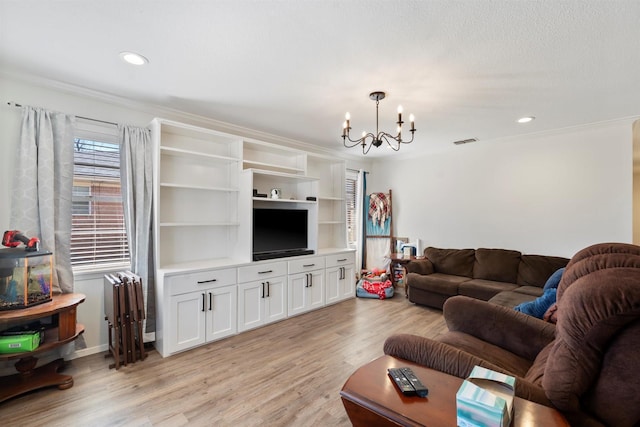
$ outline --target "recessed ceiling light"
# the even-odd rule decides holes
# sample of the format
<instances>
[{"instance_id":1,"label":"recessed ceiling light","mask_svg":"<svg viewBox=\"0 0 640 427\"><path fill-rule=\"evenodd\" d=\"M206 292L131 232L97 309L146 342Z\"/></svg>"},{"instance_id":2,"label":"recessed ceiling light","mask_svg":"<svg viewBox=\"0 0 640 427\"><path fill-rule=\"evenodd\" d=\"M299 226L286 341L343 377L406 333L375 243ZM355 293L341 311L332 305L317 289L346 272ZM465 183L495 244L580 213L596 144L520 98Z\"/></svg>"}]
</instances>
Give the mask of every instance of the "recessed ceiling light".
<instances>
[{"instance_id":1,"label":"recessed ceiling light","mask_svg":"<svg viewBox=\"0 0 640 427\"><path fill-rule=\"evenodd\" d=\"M517 120L518 123L528 123L534 120L536 118L533 116L525 116L527 117L523 117Z\"/></svg>"},{"instance_id":2,"label":"recessed ceiling light","mask_svg":"<svg viewBox=\"0 0 640 427\"><path fill-rule=\"evenodd\" d=\"M128 52L124 51L126 52L121 52L119 55L122 60L130 64L137 65L143 65L149 63L148 59L141 55L133 52Z\"/></svg>"}]
</instances>

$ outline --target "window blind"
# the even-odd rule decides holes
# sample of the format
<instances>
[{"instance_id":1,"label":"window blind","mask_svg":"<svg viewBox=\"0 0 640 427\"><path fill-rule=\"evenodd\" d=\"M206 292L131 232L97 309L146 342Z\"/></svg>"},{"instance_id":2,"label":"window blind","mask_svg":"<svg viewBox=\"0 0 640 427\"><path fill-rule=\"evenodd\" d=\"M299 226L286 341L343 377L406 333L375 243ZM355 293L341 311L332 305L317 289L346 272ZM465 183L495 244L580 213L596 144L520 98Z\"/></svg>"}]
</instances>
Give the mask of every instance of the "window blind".
<instances>
[{"instance_id":1,"label":"window blind","mask_svg":"<svg viewBox=\"0 0 640 427\"><path fill-rule=\"evenodd\" d=\"M72 201L73 205L71 241L71 263L74 268L97 268L122 265L130 262L124 219L122 198L120 188L120 173L119 144L117 140L117 131L115 127L81 124L78 128L74 142L74 181Z\"/></svg>"},{"instance_id":2,"label":"window blind","mask_svg":"<svg viewBox=\"0 0 640 427\"><path fill-rule=\"evenodd\" d=\"M356 217L355 219L356 211L356 199L357 177L357 173L347 171L345 182L346 213L347 229L347 236L348 244L351 245L356 243Z\"/></svg>"}]
</instances>

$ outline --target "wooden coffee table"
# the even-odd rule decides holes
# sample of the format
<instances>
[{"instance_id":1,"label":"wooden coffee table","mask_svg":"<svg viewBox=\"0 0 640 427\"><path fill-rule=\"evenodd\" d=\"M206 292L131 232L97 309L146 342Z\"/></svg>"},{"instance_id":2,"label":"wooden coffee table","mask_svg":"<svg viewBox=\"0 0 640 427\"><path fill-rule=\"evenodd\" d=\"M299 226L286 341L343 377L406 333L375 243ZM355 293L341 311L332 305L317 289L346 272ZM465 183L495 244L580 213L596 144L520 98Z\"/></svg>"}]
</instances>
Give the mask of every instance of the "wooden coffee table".
<instances>
[{"instance_id":1,"label":"wooden coffee table","mask_svg":"<svg viewBox=\"0 0 640 427\"><path fill-rule=\"evenodd\" d=\"M343 403L353 426L412 426L451 427L457 425L456 414L456 393L463 380L459 378L407 361L389 356L383 356L357 369L344 385L340 393ZM524 426L569 426L568 422L557 410L516 397L514 401L514 418L513 427ZM387 368L409 366L430 391L427 398L405 396L399 392L387 374Z\"/></svg>"}]
</instances>

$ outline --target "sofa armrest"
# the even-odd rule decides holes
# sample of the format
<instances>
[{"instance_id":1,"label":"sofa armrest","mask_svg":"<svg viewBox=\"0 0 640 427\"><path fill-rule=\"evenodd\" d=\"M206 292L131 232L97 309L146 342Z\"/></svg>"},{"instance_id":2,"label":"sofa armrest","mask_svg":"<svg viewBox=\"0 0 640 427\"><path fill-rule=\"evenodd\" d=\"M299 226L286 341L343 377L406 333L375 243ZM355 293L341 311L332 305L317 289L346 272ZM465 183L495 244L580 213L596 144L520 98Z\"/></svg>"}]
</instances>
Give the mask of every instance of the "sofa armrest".
<instances>
[{"instance_id":1,"label":"sofa armrest","mask_svg":"<svg viewBox=\"0 0 640 427\"><path fill-rule=\"evenodd\" d=\"M432 263L429 259L422 259L418 260L413 260L406 264L405 267L407 273L415 273L423 275L433 274L435 272L434 267Z\"/></svg>"},{"instance_id":2,"label":"sofa armrest","mask_svg":"<svg viewBox=\"0 0 640 427\"><path fill-rule=\"evenodd\" d=\"M384 353L388 355L402 359L461 378L467 378L474 366L478 365L489 369L509 375L513 374L483 359L447 344L419 336L408 334L396 334L387 338L384 344ZM518 376L516 383L516 396L548 406L551 405L542 388L531 383Z\"/></svg>"},{"instance_id":3,"label":"sofa armrest","mask_svg":"<svg viewBox=\"0 0 640 427\"><path fill-rule=\"evenodd\" d=\"M555 339L555 325L516 311L512 308L501 306L484 301L464 296L453 296L446 301L443 308L443 314L449 330L465 333L509 351L528 360L533 361L541 350L548 344Z\"/></svg>"}]
</instances>

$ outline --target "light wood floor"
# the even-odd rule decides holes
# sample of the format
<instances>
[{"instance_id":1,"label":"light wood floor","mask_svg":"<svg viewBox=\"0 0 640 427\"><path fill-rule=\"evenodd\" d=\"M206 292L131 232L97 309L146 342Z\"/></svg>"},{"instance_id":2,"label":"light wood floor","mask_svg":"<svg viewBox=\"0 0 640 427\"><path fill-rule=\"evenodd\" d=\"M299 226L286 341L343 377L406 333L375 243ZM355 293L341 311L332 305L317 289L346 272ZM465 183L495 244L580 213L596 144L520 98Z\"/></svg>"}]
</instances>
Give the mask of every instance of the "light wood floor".
<instances>
[{"instance_id":1,"label":"light wood floor","mask_svg":"<svg viewBox=\"0 0 640 427\"><path fill-rule=\"evenodd\" d=\"M154 351L143 361L116 370L107 368L111 360L100 354L72 360L64 371L74 376L74 386L68 390L44 389L0 403L0 423L4 426L318 426L350 426L339 395L342 385L356 368L381 355L385 338L396 332L405 332L434 337L445 330L441 312L409 303L401 290L390 300L353 299L163 359Z\"/></svg>"}]
</instances>

